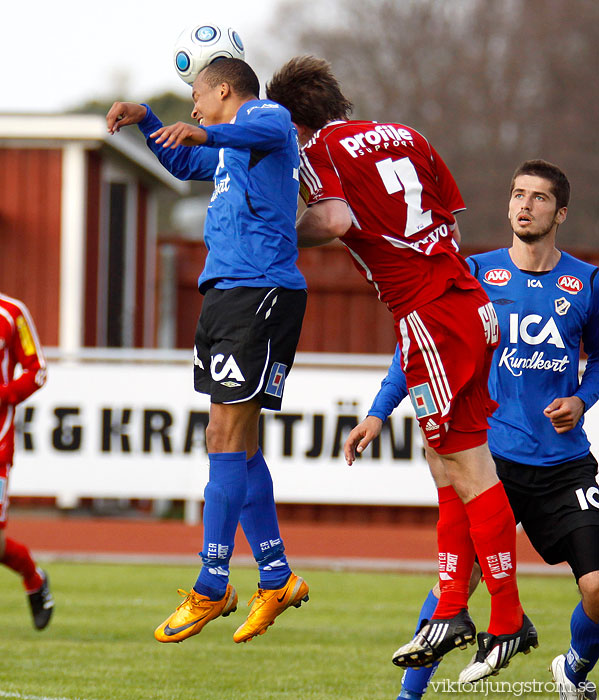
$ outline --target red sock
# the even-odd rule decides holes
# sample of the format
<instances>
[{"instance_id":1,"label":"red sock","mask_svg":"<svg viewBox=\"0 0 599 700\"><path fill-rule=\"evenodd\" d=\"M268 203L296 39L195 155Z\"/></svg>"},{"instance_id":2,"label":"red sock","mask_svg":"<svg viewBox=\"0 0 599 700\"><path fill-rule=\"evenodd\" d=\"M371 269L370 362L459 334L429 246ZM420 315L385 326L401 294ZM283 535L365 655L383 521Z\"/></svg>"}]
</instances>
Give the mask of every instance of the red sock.
<instances>
[{"instance_id":1,"label":"red sock","mask_svg":"<svg viewBox=\"0 0 599 700\"><path fill-rule=\"evenodd\" d=\"M14 571L22 577L24 587L28 593L34 592L40 589L44 581L37 571L36 566L27 547L21 543L6 537L5 544L5 552L1 562L3 564Z\"/></svg>"},{"instance_id":2,"label":"red sock","mask_svg":"<svg viewBox=\"0 0 599 700\"><path fill-rule=\"evenodd\" d=\"M516 523L502 483L499 482L464 505L470 521L470 532L487 587L491 596L491 612L488 632L495 635L513 633L519 630L522 624L523 611L520 603L516 578Z\"/></svg>"},{"instance_id":3,"label":"red sock","mask_svg":"<svg viewBox=\"0 0 599 700\"><path fill-rule=\"evenodd\" d=\"M434 614L435 619L445 619L453 617L461 610L468 607L469 585L475 554L470 534L470 525L464 505L452 486L438 488L439 508L439 518L437 526L439 561L439 579L441 595Z\"/></svg>"}]
</instances>

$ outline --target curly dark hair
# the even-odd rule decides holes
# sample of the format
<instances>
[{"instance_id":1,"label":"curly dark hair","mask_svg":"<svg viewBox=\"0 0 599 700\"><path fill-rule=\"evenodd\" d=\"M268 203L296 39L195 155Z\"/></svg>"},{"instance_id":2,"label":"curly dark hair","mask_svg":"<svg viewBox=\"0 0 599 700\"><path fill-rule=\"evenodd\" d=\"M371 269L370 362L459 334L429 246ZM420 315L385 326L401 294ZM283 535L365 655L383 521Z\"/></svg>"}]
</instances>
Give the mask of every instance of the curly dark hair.
<instances>
[{"instance_id":1,"label":"curly dark hair","mask_svg":"<svg viewBox=\"0 0 599 700\"><path fill-rule=\"evenodd\" d=\"M260 83L258 78L252 68L244 60L233 58L219 58L211 63L199 73L203 80L211 87L215 87L224 82L229 83L234 92L243 97L249 96L258 97L260 89Z\"/></svg>"},{"instance_id":2,"label":"curly dark hair","mask_svg":"<svg viewBox=\"0 0 599 700\"><path fill-rule=\"evenodd\" d=\"M557 166L544 160L538 159L525 161L515 171L512 177L510 188L510 195L514 188L514 182L516 178L521 175L533 175L548 180L551 184L551 189L552 193L556 198L556 209L567 207L570 199L570 185L567 177L563 171Z\"/></svg>"},{"instance_id":3,"label":"curly dark hair","mask_svg":"<svg viewBox=\"0 0 599 700\"><path fill-rule=\"evenodd\" d=\"M291 59L278 71L273 76L271 80L266 86L266 93L268 98L279 103L288 109L294 123L316 130L321 128L330 121L348 118L353 108L352 103L342 94L339 84L332 71L331 66L326 60L311 56L299 56Z\"/></svg>"}]
</instances>

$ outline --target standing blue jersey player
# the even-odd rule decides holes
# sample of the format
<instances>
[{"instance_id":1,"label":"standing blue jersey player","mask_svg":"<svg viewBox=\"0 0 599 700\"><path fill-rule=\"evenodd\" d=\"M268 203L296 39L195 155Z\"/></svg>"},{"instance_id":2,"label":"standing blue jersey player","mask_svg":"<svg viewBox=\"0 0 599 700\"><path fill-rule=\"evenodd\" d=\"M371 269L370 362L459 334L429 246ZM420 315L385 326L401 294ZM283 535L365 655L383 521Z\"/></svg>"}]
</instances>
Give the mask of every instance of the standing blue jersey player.
<instances>
[{"instance_id":1,"label":"standing blue jersey player","mask_svg":"<svg viewBox=\"0 0 599 700\"><path fill-rule=\"evenodd\" d=\"M308 600L308 585L290 570L279 531L271 475L258 445L258 427L261 408L280 409L285 379L293 363L306 304L305 280L296 266L297 250L295 224L299 179L299 156L297 134L286 109L271 101L258 99L260 83L252 69L240 59L221 59L201 71L193 84L193 117L201 126L178 123L165 128L147 105L115 102L107 116L108 132L115 133L122 126L137 123L152 151L172 174L181 179L214 180L214 188L207 214L204 235L209 254L198 284L204 298L195 338L194 377L196 390L211 396L210 417L206 432L210 469L205 493L202 565L199 577L181 605L154 632L159 642L178 642L199 633L209 620L235 612L238 594L229 582L229 565L237 527L240 522L259 567L260 581L248 618L234 634L234 642L245 642L264 632L284 610Z\"/></svg>"},{"instance_id":2,"label":"standing blue jersey player","mask_svg":"<svg viewBox=\"0 0 599 700\"><path fill-rule=\"evenodd\" d=\"M489 445L517 521L521 522L534 547L549 565L567 560L577 581L582 599L571 615L571 649L555 658L550 666L563 699L596 698L594 686L585 679L599 657L599 506L596 463L583 428L583 414L599 399L599 270L555 248L556 231L566 217L570 184L560 169L544 161L527 161L517 169L512 180L508 216L513 229L513 247L473 256L468 261L474 275L481 281L497 311L502 339L495 353L489 381L491 394L500 405L490 420ZM401 357L398 351L367 418L350 433L344 450L350 464L380 431L383 422L407 392L401 366ZM420 698L437 664L429 668L407 669L399 698ZM437 603L433 589L424 604L418 626L429 618ZM588 359L581 382L577 379L581 340ZM489 644L484 632L478 636L479 648ZM434 477L438 480L438 468L427 452Z\"/></svg>"}]
</instances>

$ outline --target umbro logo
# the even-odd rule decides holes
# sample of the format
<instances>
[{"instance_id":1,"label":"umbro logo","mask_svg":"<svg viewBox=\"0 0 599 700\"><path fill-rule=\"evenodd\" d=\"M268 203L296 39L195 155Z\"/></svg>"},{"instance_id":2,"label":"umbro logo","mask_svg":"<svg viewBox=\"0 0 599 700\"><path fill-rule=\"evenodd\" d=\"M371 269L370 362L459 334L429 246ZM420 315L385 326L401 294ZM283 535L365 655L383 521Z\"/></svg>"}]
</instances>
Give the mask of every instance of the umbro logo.
<instances>
[{"instance_id":1,"label":"umbro logo","mask_svg":"<svg viewBox=\"0 0 599 700\"><path fill-rule=\"evenodd\" d=\"M198 356L197 347L194 346L194 365L199 367L201 370L205 369L204 365L202 361Z\"/></svg>"}]
</instances>

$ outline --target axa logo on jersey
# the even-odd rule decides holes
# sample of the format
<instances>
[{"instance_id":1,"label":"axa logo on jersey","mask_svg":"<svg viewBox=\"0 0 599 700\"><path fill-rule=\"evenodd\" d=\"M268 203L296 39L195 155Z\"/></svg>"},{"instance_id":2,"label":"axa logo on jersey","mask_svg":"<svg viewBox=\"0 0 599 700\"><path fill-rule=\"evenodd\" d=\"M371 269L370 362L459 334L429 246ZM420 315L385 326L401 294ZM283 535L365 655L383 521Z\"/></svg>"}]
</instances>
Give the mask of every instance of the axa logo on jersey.
<instances>
[{"instance_id":1,"label":"axa logo on jersey","mask_svg":"<svg viewBox=\"0 0 599 700\"><path fill-rule=\"evenodd\" d=\"M574 276L570 275L562 275L557 282L557 286L558 288L571 294L576 294L582 290L584 285L581 280Z\"/></svg>"},{"instance_id":2,"label":"axa logo on jersey","mask_svg":"<svg viewBox=\"0 0 599 700\"><path fill-rule=\"evenodd\" d=\"M495 269L489 270L485 273L484 277L484 281L489 284L496 286L505 286L510 280L512 275L507 269L503 269Z\"/></svg>"}]
</instances>

